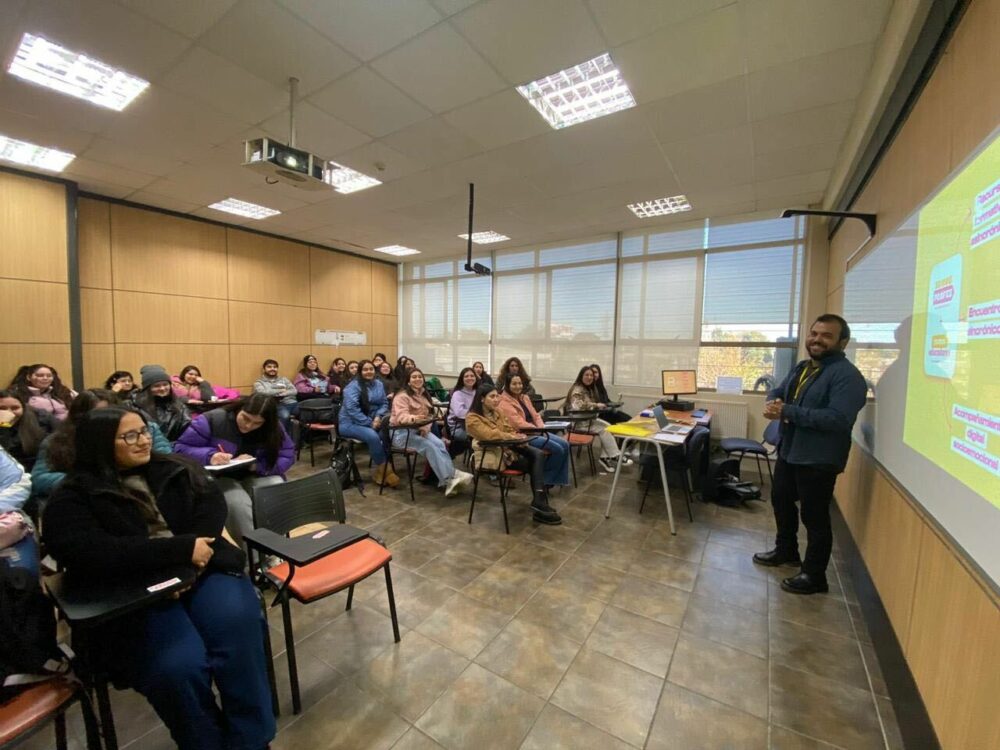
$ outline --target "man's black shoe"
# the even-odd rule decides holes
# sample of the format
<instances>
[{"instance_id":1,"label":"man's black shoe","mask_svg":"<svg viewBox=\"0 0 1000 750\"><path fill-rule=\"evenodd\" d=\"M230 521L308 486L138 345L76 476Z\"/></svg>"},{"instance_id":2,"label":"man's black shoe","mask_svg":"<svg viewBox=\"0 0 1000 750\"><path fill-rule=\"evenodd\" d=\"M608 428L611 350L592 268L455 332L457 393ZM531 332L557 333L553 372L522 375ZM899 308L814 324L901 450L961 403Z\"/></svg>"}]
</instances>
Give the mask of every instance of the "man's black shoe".
<instances>
[{"instance_id":1,"label":"man's black shoe","mask_svg":"<svg viewBox=\"0 0 1000 750\"><path fill-rule=\"evenodd\" d=\"M790 593L807 595L811 594L828 592L828 586L826 581L810 575L802 571L798 575L781 580L781 588Z\"/></svg>"},{"instance_id":2,"label":"man's black shoe","mask_svg":"<svg viewBox=\"0 0 1000 750\"><path fill-rule=\"evenodd\" d=\"M760 565L769 566L791 565L800 566L801 562L799 554L787 554L776 548L766 552L753 554L753 562Z\"/></svg>"}]
</instances>

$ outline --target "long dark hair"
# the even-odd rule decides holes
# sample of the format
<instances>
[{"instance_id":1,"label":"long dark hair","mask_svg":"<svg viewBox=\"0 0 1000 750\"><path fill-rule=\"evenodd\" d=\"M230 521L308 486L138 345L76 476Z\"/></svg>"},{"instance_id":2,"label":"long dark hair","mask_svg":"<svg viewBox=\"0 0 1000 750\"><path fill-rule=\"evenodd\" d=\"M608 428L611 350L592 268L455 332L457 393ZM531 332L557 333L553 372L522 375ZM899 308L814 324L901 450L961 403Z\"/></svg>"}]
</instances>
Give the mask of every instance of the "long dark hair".
<instances>
[{"instance_id":1,"label":"long dark hair","mask_svg":"<svg viewBox=\"0 0 1000 750\"><path fill-rule=\"evenodd\" d=\"M244 439L247 445L260 445L265 453L265 461L272 467L277 461L283 441L283 429L278 418L276 398L262 393L256 392L249 396L238 400L221 408L229 412L234 420L239 412L243 411L250 415L263 417L264 421L260 427L245 434Z\"/></svg>"},{"instance_id":2,"label":"long dark hair","mask_svg":"<svg viewBox=\"0 0 1000 750\"><path fill-rule=\"evenodd\" d=\"M69 409L67 418L61 423L49 442L46 456L50 468L57 471L67 472L73 467L75 456L75 438L77 427L85 415L97 408L99 403L104 402L109 406L117 406L120 402L118 394L106 389L91 389L80 392Z\"/></svg>"},{"instance_id":3,"label":"long dark hair","mask_svg":"<svg viewBox=\"0 0 1000 750\"><path fill-rule=\"evenodd\" d=\"M327 374L329 380L336 385L341 386L344 384L343 377L347 372L347 363L342 357L335 357L332 361ZM335 368L338 362L343 362L345 366L343 373L337 373L334 368Z\"/></svg>"},{"instance_id":4,"label":"long dark hair","mask_svg":"<svg viewBox=\"0 0 1000 750\"><path fill-rule=\"evenodd\" d=\"M151 386L141 390L140 393L134 400L135 405L147 414L155 417L157 406L157 398L152 394ZM167 395L160 398L166 408L171 411L179 414L183 414L186 408L185 403L174 393L172 383Z\"/></svg>"},{"instance_id":5,"label":"long dark hair","mask_svg":"<svg viewBox=\"0 0 1000 750\"><path fill-rule=\"evenodd\" d=\"M41 443L45 438L47 434L39 422L37 414L14 389L0 390L0 399L9 398L18 400L22 407L22 414L16 424L17 432L22 449L27 456L35 456Z\"/></svg>"},{"instance_id":6,"label":"long dark hair","mask_svg":"<svg viewBox=\"0 0 1000 750\"><path fill-rule=\"evenodd\" d=\"M186 365L180 372L179 377L180 383L186 387L190 387L190 384L187 383L185 379L187 373L191 371L195 371L199 377L203 377L202 373L198 367L194 365Z\"/></svg>"},{"instance_id":7,"label":"long dark hair","mask_svg":"<svg viewBox=\"0 0 1000 750\"><path fill-rule=\"evenodd\" d=\"M477 383L473 388L478 388L480 383L480 379L472 367L465 367L460 371L453 391L460 391L464 389L464 377L467 372L471 372L475 375Z\"/></svg>"},{"instance_id":8,"label":"long dark hair","mask_svg":"<svg viewBox=\"0 0 1000 750\"><path fill-rule=\"evenodd\" d=\"M432 411L433 410L433 406L430 400L430 397L426 389L426 380L422 393L418 394L411 386L409 380L413 373L418 372L424 377L423 371L415 367L408 371L407 376L407 380L403 383L401 383L399 389L404 391L413 398L418 398L422 397Z\"/></svg>"},{"instance_id":9,"label":"long dark hair","mask_svg":"<svg viewBox=\"0 0 1000 750\"><path fill-rule=\"evenodd\" d=\"M524 390L527 391L531 383L531 379L526 371L522 361L517 357L509 357L503 364L498 374L497 383L502 389L509 374L510 364L516 362L518 366L518 374L521 376Z\"/></svg>"},{"instance_id":10,"label":"long dark hair","mask_svg":"<svg viewBox=\"0 0 1000 750\"><path fill-rule=\"evenodd\" d=\"M358 364L357 372L353 379L358 382L359 390L359 401L362 413L368 416L370 408L368 385L362 376L362 372L365 364L371 364L375 371L375 377L372 382L378 379L378 373L372 361L368 359L363 359Z\"/></svg>"},{"instance_id":11,"label":"long dark hair","mask_svg":"<svg viewBox=\"0 0 1000 750\"><path fill-rule=\"evenodd\" d=\"M306 354L303 358L299 373L305 377L309 378L313 372L315 377L327 378L326 374L322 372L319 366L319 360L313 354ZM307 363L311 359L315 360L317 365L315 370L309 370L307 367Z\"/></svg>"},{"instance_id":12,"label":"long dark hair","mask_svg":"<svg viewBox=\"0 0 1000 750\"><path fill-rule=\"evenodd\" d=\"M42 363L35 363L25 367L21 367L11 384L10 388L15 391L19 400L26 404L30 401L32 394L30 390L30 376L36 373L40 368L47 368L52 372L53 378L50 388L54 398L67 406L71 404L73 397L71 390L63 384L56 369L49 365Z\"/></svg>"},{"instance_id":13,"label":"long dark hair","mask_svg":"<svg viewBox=\"0 0 1000 750\"><path fill-rule=\"evenodd\" d=\"M574 388L579 385L583 386L585 388L592 388L592 386L589 387L583 384L583 377L584 373L591 370L591 365L584 365L579 371L574 381L567 392L564 409L568 409L571 402L571 395Z\"/></svg>"},{"instance_id":14,"label":"long dark hair","mask_svg":"<svg viewBox=\"0 0 1000 750\"><path fill-rule=\"evenodd\" d=\"M600 366L596 363L592 363L589 367L594 373L594 382L593 387L595 390L599 402L608 403L610 400L603 378L603 374Z\"/></svg>"},{"instance_id":15,"label":"long dark hair","mask_svg":"<svg viewBox=\"0 0 1000 750\"><path fill-rule=\"evenodd\" d=\"M110 390L116 383L120 379L127 376L129 378L133 381L133 391L136 387L135 380L131 372L125 371L114 371L107 379L103 388Z\"/></svg>"},{"instance_id":16,"label":"long dark hair","mask_svg":"<svg viewBox=\"0 0 1000 750\"><path fill-rule=\"evenodd\" d=\"M498 390L495 385L483 384L478 387L476 393L470 406L469 412L482 416L486 416L483 407L483 402L486 396L493 392Z\"/></svg>"}]
</instances>

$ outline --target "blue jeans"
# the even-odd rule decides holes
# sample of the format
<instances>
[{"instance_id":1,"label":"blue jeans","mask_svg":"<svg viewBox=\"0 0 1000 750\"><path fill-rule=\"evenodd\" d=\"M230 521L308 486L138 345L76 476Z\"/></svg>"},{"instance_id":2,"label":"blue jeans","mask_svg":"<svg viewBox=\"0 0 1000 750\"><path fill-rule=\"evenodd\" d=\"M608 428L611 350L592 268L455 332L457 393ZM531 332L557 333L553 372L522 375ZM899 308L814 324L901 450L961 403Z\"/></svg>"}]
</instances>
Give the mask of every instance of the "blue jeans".
<instances>
[{"instance_id":1,"label":"blue jeans","mask_svg":"<svg viewBox=\"0 0 1000 750\"><path fill-rule=\"evenodd\" d=\"M21 540L10 546L0 550L0 559L5 560L11 568L24 568L38 577L40 572L39 567L39 556L37 540L35 534L29 534Z\"/></svg>"},{"instance_id":2,"label":"blue jeans","mask_svg":"<svg viewBox=\"0 0 1000 750\"><path fill-rule=\"evenodd\" d=\"M544 481L545 485L562 486L569 486L569 476L570 462L569 445L566 440L556 435L549 434L547 441L544 435L535 437L528 443L533 447L540 449L548 453L545 459L544 470Z\"/></svg>"},{"instance_id":3,"label":"blue jeans","mask_svg":"<svg viewBox=\"0 0 1000 750\"><path fill-rule=\"evenodd\" d=\"M380 435L377 431L370 427L351 424L344 424L338 427L338 432L342 437L361 440L367 445L373 465L379 465L384 464L387 460L387 454Z\"/></svg>"},{"instance_id":4,"label":"blue jeans","mask_svg":"<svg viewBox=\"0 0 1000 750\"><path fill-rule=\"evenodd\" d=\"M183 750L262 750L275 735L276 729L273 713L263 643L266 627L255 591L247 577L208 572L180 599L150 608L138 619L133 638L126 638L116 646L128 683L146 698L167 727L175 743ZM221 707L216 703L212 688L213 679L221 696Z\"/></svg>"},{"instance_id":5,"label":"blue jeans","mask_svg":"<svg viewBox=\"0 0 1000 750\"><path fill-rule=\"evenodd\" d=\"M289 434L291 434L291 425L290 421L291 417L297 415L299 410L299 406L298 402L291 402L289 403L279 402L277 406L277 411L279 420Z\"/></svg>"},{"instance_id":6,"label":"blue jeans","mask_svg":"<svg viewBox=\"0 0 1000 750\"><path fill-rule=\"evenodd\" d=\"M441 438L432 433L422 437L417 430L407 429L398 429L393 432L393 445L399 449L406 447L416 450L418 454L423 455L439 480L439 486L446 486L455 474L455 469L447 448Z\"/></svg>"}]
</instances>

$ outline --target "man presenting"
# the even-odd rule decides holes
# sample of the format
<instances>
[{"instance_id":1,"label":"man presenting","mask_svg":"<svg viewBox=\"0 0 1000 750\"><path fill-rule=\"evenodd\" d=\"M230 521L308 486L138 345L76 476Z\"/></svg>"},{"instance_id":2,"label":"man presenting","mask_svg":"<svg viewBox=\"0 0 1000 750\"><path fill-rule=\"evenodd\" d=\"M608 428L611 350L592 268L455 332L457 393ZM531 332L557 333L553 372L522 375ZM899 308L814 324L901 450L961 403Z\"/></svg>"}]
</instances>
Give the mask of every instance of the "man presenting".
<instances>
[{"instance_id":1,"label":"man presenting","mask_svg":"<svg viewBox=\"0 0 1000 750\"><path fill-rule=\"evenodd\" d=\"M810 594L829 591L825 573L831 555L832 534L829 508L837 475L844 470L851 444L851 432L858 413L866 402L867 386L863 376L845 356L844 350L850 338L850 327L841 316L825 314L816 319L807 336L807 350L810 358L799 363L778 387L769 392L762 416L781 421L778 457L773 477L772 502L777 528L775 549L752 556L755 563L768 566L801 565L801 573L781 581L782 589L797 594ZM802 521L806 529L808 542L805 559L800 561L797 538L799 511L795 503L800 502Z\"/></svg>"}]
</instances>

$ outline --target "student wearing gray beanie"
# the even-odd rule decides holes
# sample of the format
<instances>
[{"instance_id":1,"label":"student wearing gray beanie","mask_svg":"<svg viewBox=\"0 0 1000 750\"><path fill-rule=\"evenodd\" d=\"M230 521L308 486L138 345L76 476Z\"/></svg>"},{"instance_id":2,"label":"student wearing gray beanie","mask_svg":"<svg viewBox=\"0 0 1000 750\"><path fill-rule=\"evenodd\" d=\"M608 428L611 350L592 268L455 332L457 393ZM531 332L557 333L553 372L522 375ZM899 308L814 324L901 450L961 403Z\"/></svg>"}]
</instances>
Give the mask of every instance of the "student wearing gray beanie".
<instances>
[{"instance_id":1,"label":"student wearing gray beanie","mask_svg":"<svg viewBox=\"0 0 1000 750\"><path fill-rule=\"evenodd\" d=\"M170 383L171 379L165 368L160 365L143 365L140 370L141 381L141 385L144 390L148 390L149 388L157 383L164 382Z\"/></svg>"},{"instance_id":2,"label":"student wearing gray beanie","mask_svg":"<svg viewBox=\"0 0 1000 750\"><path fill-rule=\"evenodd\" d=\"M135 398L135 405L144 412L149 420L157 423L165 437L172 443L180 436L191 422L191 416L183 400L177 397L173 391L170 376L162 365L143 365L140 370L142 393Z\"/></svg>"}]
</instances>

